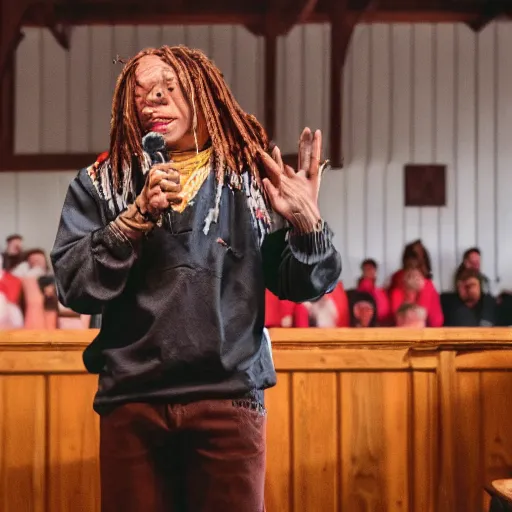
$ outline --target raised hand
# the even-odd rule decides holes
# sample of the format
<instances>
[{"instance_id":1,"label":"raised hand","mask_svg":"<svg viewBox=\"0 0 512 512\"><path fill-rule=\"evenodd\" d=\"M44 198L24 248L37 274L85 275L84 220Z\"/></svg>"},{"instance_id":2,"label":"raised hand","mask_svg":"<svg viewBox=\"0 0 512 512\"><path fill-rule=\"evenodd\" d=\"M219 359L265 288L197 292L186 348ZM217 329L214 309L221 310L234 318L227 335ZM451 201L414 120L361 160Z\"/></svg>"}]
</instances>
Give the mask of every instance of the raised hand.
<instances>
[{"instance_id":1,"label":"raised hand","mask_svg":"<svg viewBox=\"0 0 512 512\"><path fill-rule=\"evenodd\" d=\"M299 147L298 172L289 166L283 164L279 148L275 147L271 157L262 151L261 156L268 178L263 179L263 183L273 209L289 221L296 230L302 233L312 232L317 226L321 218L318 206L318 196L323 166L320 166L322 138L320 130L312 134L310 128L305 128L300 136Z\"/></svg>"}]
</instances>

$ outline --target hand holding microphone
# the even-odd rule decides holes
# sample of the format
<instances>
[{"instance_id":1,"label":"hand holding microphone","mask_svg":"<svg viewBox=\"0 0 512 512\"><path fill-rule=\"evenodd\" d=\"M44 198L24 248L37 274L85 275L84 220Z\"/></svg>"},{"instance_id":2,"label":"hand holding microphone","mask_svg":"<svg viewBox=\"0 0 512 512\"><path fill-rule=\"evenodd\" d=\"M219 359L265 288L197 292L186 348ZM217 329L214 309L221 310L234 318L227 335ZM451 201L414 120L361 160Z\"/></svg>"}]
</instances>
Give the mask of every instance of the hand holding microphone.
<instances>
[{"instance_id":1,"label":"hand holding microphone","mask_svg":"<svg viewBox=\"0 0 512 512\"><path fill-rule=\"evenodd\" d=\"M164 139L160 134L154 133L148 133L143 140L143 148L149 154L153 164L148 173L145 185L136 200L136 204L142 213L148 213L151 217L156 218L172 204L180 204L182 201L180 179L180 173L174 169L172 163L167 162Z\"/></svg>"}]
</instances>

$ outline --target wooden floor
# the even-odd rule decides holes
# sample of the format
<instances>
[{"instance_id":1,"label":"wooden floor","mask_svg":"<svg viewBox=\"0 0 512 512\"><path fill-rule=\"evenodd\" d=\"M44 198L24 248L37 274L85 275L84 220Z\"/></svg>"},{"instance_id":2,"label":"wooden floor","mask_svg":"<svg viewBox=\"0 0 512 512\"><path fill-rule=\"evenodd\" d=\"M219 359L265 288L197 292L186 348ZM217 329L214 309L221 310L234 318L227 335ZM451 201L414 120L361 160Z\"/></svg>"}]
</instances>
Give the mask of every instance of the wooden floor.
<instances>
[{"instance_id":1,"label":"wooden floor","mask_svg":"<svg viewBox=\"0 0 512 512\"><path fill-rule=\"evenodd\" d=\"M268 437L267 512L454 512L482 512L485 508L484 486L494 479L512 477L512 330L511 329L450 329L411 331L398 329L340 330L279 330L272 333L279 384L266 394L269 414ZM0 512L98 512L98 419L90 407L96 387L96 377L84 373L80 353L95 332L72 331L42 332L23 331L0 333Z\"/></svg>"}]
</instances>

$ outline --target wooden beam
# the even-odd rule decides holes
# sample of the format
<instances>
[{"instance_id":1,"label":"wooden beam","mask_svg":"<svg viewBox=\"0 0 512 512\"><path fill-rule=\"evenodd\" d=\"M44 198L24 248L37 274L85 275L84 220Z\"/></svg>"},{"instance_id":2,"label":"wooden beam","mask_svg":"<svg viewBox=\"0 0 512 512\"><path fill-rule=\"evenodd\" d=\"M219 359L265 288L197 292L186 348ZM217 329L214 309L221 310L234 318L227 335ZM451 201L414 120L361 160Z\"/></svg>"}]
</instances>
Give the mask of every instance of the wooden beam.
<instances>
[{"instance_id":1,"label":"wooden beam","mask_svg":"<svg viewBox=\"0 0 512 512\"><path fill-rule=\"evenodd\" d=\"M13 55L21 39L21 28L23 19L33 0L21 0L17 1L1 0L0 3L0 78L9 66Z\"/></svg>"},{"instance_id":2,"label":"wooden beam","mask_svg":"<svg viewBox=\"0 0 512 512\"><path fill-rule=\"evenodd\" d=\"M343 167L342 143L343 103L343 70L353 31L356 25L360 22L364 15L370 16L376 12L377 0L366 0L362 10L355 16L348 9L348 0L331 0L331 52L330 69L331 73L330 90L330 152L329 156L333 167L339 168Z\"/></svg>"},{"instance_id":3,"label":"wooden beam","mask_svg":"<svg viewBox=\"0 0 512 512\"><path fill-rule=\"evenodd\" d=\"M0 160L0 172L13 171L58 171L65 170L69 171L78 170L94 163L98 157L98 153L71 153L69 154L24 154L10 155Z\"/></svg>"},{"instance_id":4,"label":"wooden beam","mask_svg":"<svg viewBox=\"0 0 512 512\"><path fill-rule=\"evenodd\" d=\"M330 87L330 151L329 156L332 166L338 168L343 167L342 144L343 97L343 70L347 52L355 24L355 19L348 16L348 0L332 0L331 45L330 74L331 72Z\"/></svg>"},{"instance_id":5,"label":"wooden beam","mask_svg":"<svg viewBox=\"0 0 512 512\"><path fill-rule=\"evenodd\" d=\"M307 22L314 11L318 0L289 0L287 1L283 0L280 2L272 2L273 9L274 27L277 35L285 35L297 24Z\"/></svg>"},{"instance_id":6,"label":"wooden beam","mask_svg":"<svg viewBox=\"0 0 512 512\"><path fill-rule=\"evenodd\" d=\"M277 89L276 85L277 69L277 36L268 34L264 40L264 47L265 51L264 58L264 120L265 128L270 139L274 138L276 134L276 100Z\"/></svg>"},{"instance_id":7,"label":"wooden beam","mask_svg":"<svg viewBox=\"0 0 512 512\"><path fill-rule=\"evenodd\" d=\"M14 59L12 55L5 68L4 72L0 77L0 151L2 156L1 160L4 160L6 155L11 155L14 151L14 107L15 103L14 88L15 77L14 68Z\"/></svg>"},{"instance_id":8,"label":"wooden beam","mask_svg":"<svg viewBox=\"0 0 512 512\"><path fill-rule=\"evenodd\" d=\"M265 2L231 0L223 0L219 2L203 0L154 2L150 0L126 0L122 2L112 0L99 2L95 0L54 0L52 15L56 23L74 25L113 25L117 24L154 25L170 24L174 25L191 24L248 24L260 22L265 15ZM36 25L41 26L45 24L41 19L41 11L33 10L27 14L25 21L28 25Z\"/></svg>"}]
</instances>

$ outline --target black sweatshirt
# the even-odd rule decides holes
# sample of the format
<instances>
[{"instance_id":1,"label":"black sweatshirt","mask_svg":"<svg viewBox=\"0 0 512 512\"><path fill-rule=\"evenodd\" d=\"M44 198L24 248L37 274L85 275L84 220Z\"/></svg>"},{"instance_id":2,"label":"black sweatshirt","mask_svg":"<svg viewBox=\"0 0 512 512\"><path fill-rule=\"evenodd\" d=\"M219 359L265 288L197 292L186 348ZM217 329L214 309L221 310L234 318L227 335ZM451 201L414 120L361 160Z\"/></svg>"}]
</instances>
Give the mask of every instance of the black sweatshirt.
<instances>
[{"instance_id":1,"label":"black sweatshirt","mask_svg":"<svg viewBox=\"0 0 512 512\"><path fill-rule=\"evenodd\" d=\"M332 243L332 234L326 224L322 232L298 236L283 228L268 234L260 244L246 193L225 185L222 189L218 221L212 223L206 235L203 222L216 198L217 184L212 171L192 203L181 213L172 212L166 217L168 221L145 236L136 246L116 235L110 226L112 218L85 168L69 186L54 247L51 255L60 301L77 312L85 314L103 313L100 334L84 352L84 363L89 372L99 374L99 387L94 403L96 411L101 413L118 404L137 401L184 402L212 398L235 398L249 395L275 385L276 379L269 342L264 331L264 292L266 287L281 298L297 302L315 299L334 287L341 272L341 260Z\"/></svg>"}]
</instances>

